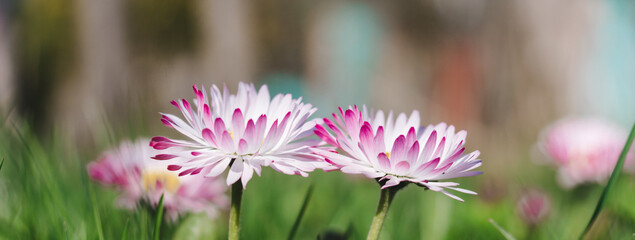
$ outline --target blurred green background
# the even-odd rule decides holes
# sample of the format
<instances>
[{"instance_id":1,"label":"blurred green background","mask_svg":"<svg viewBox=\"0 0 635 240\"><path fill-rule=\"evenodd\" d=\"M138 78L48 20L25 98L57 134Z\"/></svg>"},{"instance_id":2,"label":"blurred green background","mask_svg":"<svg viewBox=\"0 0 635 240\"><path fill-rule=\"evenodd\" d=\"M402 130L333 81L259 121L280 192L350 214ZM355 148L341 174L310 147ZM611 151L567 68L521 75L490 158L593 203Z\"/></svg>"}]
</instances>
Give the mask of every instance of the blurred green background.
<instances>
[{"instance_id":1,"label":"blurred green background","mask_svg":"<svg viewBox=\"0 0 635 240\"><path fill-rule=\"evenodd\" d=\"M445 121L468 131L467 151L480 150L485 174L458 181L480 195L465 197L465 204L413 186L398 194L382 233L382 239L503 239L502 235L487 220L491 218L519 239L576 239L590 217L603 186L587 185L564 191L556 183L554 168L534 163L542 157L533 147L541 128L563 116L601 116L628 128L635 118L635 2L623 0L595 1L527 1L453 0L384 2L380 1L324 1L290 0L232 1L193 0L121 0L101 1L79 0L0 0L0 158L6 159L0 173L0 239L96 239L101 230L106 239L119 239L124 228L129 223L129 239L145 239L153 227L153 211L147 209L131 212L114 208L115 191L101 188L87 179L85 165L106 149L116 146L121 139L176 134L160 124L158 112L173 112L169 100L191 97L191 84L219 84L235 90L239 81L268 84L273 94L289 92L320 108L315 116L327 116L339 106L365 104L376 109L404 111L420 110L423 124ZM350 233L350 239L363 239L374 213L379 193L373 180L317 171L307 178L282 175L268 169L258 178L254 178L245 193L242 237L246 239L285 239L310 185L316 186L296 239L312 239L328 231L340 234ZM635 229L635 178L623 175L589 239L631 239ZM165 228L165 239L226 238L226 214L213 222L195 214ZM534 229L525 224L516 211L516 202L526 189L540 188L551 196L552 208L548 219Z\"/></svg>"}]
</instances>

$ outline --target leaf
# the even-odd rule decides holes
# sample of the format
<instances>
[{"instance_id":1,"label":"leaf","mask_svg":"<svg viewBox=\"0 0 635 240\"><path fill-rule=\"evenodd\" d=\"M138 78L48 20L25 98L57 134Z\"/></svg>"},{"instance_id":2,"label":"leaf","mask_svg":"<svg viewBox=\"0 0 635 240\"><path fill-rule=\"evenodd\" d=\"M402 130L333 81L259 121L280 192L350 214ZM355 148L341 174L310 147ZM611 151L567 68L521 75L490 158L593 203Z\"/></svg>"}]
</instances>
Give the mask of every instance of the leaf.
<instances>
[{"instance_id":1,"label":"leaf","mask_svg":"<svg viewBox=\"0 0 635 240\"><path fill-rule=\"evenodd\" d=\"M161 225L163 218L163 212L164 208L163 205L164 195L162 194L159 201L158 208L158 212L155 225L153 237L154 240L158 240L160 235L160 231Z\"/></svg>"},{"instance_id":2,"label":"leaf","mask_svg":"<svg viewBox=\"0 0 635 240\"><path fill-rule=\"evenodd\" d=\"M287 239L292 240L294 237L296 233L304 214L305 213L312 194L314 186L312 184L307 191L303 203L294 223L290 232Z\"/></svg>"},{"instance_id":3,"label":"leaf","mask_svg":"<svg viewBox=\"0 0 635 240\"><path fill-rule=\"evenodd\" d=\"M515 240L515 238L510 233L505 230L500 226L492 219L490 217L489 221L493 226L499 230L499 232L506 238L504 239L511 240Z\"/></svg>"},{"instance_id":4,"label":"leaf","mask_svg":"<svg viewBox=\"0 0 635 240\"><path fill-rule=\"evenodd\" d=\"M601 211L604 205L604 203L609 192L615 184L622 170L624 163L626 157L632 144L635 133L635 124L634 124L624 147L620 155L608 182L601 195L591 218L589 222L580 236L579 239L583 239L583 238L590 229L596 219Z\"/></svg>"},{"instance_id":5,"label":"leaf","mask_svg":"<svg viewBox=\"0 0 635 240\"><path fill-rule=\"evenodd\" d=\"M1 162L0 160L0 169L1 171L4 161L4 157Z\"/></svg>"}]
</instances>

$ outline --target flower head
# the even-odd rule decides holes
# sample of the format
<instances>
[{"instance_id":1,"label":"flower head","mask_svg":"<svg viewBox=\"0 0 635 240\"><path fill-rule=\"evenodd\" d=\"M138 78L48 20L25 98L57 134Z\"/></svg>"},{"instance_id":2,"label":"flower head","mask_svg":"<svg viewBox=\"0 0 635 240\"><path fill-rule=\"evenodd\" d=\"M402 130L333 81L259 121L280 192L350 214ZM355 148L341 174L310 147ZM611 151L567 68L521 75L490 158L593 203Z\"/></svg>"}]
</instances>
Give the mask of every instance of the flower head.
<instances>
[{"instance_id":1,"label":"flower head","mask_svg":"<svg viewBox=\"0 0 635 240\"><path fill-rule=\"evenodd\" d=\"M179 171L179 176L201 174L211 177L218 176L230 166L226 181L228 185L241 180L244 188L255 172L260 175L262 166L269 166L278 171L286 174L308 176L307 172L328 165L308 148L319 143L319 139L308 139L316 123L307 119L317 110L309 104L305 104L299 99L293 99L290 94L278 94L271 99L266 84L257 91L253 84L240 83L237 95L231 95L225 87L222 93L216 86L212 86L209 99L204 89L200 91L195 85L193 88L196 96L194 109L187 100L173 101L172 104L181 110L185 120L170 114L163 114L162 122L167 126L175 129L190 139L186 140L174 140L163 137L154 137L150 145L159 150L177 146L184 150L177 154L158 154L154 159L161 160L171 160L170 170Z\"/></svg>"},{"instance_id":2,"label":"flower head","mask_svg":"<svg viewBox=\"0 0 635 240\"><path fill-rule=\"evenodd\" d=\"M217 179L197 176L178 177L174 172L168 171L165 163L151 159L157 152L148 146L150 140L142 139L134 143L130 142L124 142L117 148L104 153L99 160L88 164L88 171L91 178L107 186L115 186L122 192L118 200L119 204L126 208L132 209L142 202L146 202L153 206L157 205L162 194L164 195L164 206L166 210L166 214L173 222L181 214L189 212L205 212L211 217L216 217L217 209L227 207L228 201L225 195L226 186Z\"/></svg>"},{"instance_id":3,"label":"flower head","mask_svg":"<svg viewBox=\"0 0 635 240\"><path fill-rule=\"evenodd\" d=\"M538 144L539 149L549 157L554 164L558 166L558 178L561 185L566 188L570 188L582 183L595 182L604 182L611 174L627 138L627 131L622 129L610 122L593 118L570 118L559 121L545 129L541 135ZM627 170L633 170L633 155L629 153L625 165Z\"/></svg>"},{"instance_id":4,"label":"flower head","mask_svg":"<svg viewBox=\"0 0 635 240\"><path fill-rule=\"evenodd\" d=\"M415 183L434 191L439 191L458 200L463 200L445 190L449 189L470 194L477 193L456 187L460 184L452 182L440 182L439 180L477 175L483 172L471 171L481 165L481 160L477 159L478 151L463 156L466 132L462 131L455 133L454 127L442 123L435 126L431 125L419 131L419 114L415 111L408 117L402 112L394 121L392 112L385 118L384 113L379 111L373 116L369 114L365 107L361 113L356 106L345 111L340 108L339 115L333 113L333 121L327 118L323 119L330 132L324 127L317 125L315 133L327 143L341 149L344 154L317 148L313 149L345 173L354 174L362 174L367 177L377 179L382 185L382 189L395 186L401 183Z\"/></svg>"},{"instance_id":5,"label":"flower head","mask_svg":"<svg viewBox=\"0 0 635 240\"><path fill-rule=\"evenodd\" d=\"M534 226L542 222L549 215L551 208L549 197L541 191L535 189L531 189L524 193L520 198L517 203L517 211L526 223L532 226Z\"/></svg>"}]
</instances>

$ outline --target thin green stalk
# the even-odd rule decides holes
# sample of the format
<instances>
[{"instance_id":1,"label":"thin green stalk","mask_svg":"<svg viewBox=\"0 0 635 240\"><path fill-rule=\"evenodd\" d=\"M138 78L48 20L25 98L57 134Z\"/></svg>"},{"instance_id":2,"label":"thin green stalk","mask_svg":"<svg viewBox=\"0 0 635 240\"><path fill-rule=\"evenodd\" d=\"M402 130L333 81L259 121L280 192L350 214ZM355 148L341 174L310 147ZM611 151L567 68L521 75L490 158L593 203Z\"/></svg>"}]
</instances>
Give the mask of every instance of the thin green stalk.
<instances>
[{"instance_id":1,"label":"thin green stalk","mask_svg":"<svg viewBox=\"0 0 635 240\"><path fill-rule=\"evenodd\" d=\"M290 232L287 239L290 240L294 239L295 235L296 234L300 224L302 218L305 213L312 194L313 189L313 185L311 185L307 191L303 203L294 223Z\"/></svg>"},{"instance_id":2,"label":"thin green stalk","mask_svg":"<svg viewBox=\"0 0 635 240\"><path fill-rule=\"evenodd\" d=\"M391 203L398 189L394 187L389 187L391 188L381 189L380 197L376 213L371 225L367 238L367 240L377 240L378 238Z\"/></svg>"},{"instance_id":3,"label":"thin green stalk","mask_svg":"<svg viewBox=\"0 0 635 240\"><path fill-rule=\"evenodd\" d=\"M161 224L163 220L164 202L163 204L164 196L163 194L162 194L159 201L158 208L157 207L158 212L156 218L156 222L154 230L153 239L155 240L159 240L160 236L160 232Z\"/></svg>"},{"instance_id":4,"label":"thin green stalk","mask_svg":"<svg viewBox=\"0 0 635 240\"><path fill-rule=\"evenodd\" d=\"M597 205L589 222L580 236L579 239L583 239L583 238L590 229L596 219L601 211L609 191L615 184L619 175L622 170L625 159L633 142L633 138L635 137L635 124L634 124L624 147L621 153L614 169L610 177L608 182L601 195Z\"/></svg>"},{"instance_id":5,"label":"thin green stalk","mask_svg":"<svg viewBox=\"0 0 635 240\"><path fill-rule=\"evenodd\" d=\"M229 220L229 229L228 240L238 240L240 233L240 211L242 198L243 188L240 180L233 184L232 183L231 196L231 204Z\"/></svg>"},{"instance_id":6,"label":"thin green stalk","mask_svg":"<svg viewBox=\"0 0 635 240\"><path fill-rule=\"evenodd\" d=\"M505 238L507 240L516 240L512 235L500 226L492 219L490 217L489 221ZM531 239L533 238L529 238L527 239Z\"/></svg>"}]
</instances>

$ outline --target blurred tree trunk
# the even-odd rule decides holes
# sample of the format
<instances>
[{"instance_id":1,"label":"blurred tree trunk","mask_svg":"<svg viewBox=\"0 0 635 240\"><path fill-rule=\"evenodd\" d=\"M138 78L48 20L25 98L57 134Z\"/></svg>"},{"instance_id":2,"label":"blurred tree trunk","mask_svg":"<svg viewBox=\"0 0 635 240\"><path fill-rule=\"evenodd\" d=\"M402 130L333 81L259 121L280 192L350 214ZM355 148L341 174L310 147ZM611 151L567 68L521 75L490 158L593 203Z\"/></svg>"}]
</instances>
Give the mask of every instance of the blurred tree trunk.
<instances>
[{"instance_id":1,"label":"blurred tree trunk","mask_svg":"<svg viewBox=\"0 0 635 240\"><path fill-rule=\"evenodd\" d=\"M104 128L105 116L112 116L108 120L125 119L129 106L130 71L129 66L129 58L124 33L124 25L122 13L122 0L111 0L107 1L78 1L76 20L78 24L79 52L79 62L76 74L71 80L66 82L57 92L57 103L55 118L62 130L70 135L85 139L96 129L100 130Z\"/></svg>"},{"instance_id":2,"label":"blurred tree trunk","mask_svg":"<svg viewBox=\"0 0 635 240\"><path fill-rule=\"evenodd\" d=\"M201 22L202 40L202 53L200 62L202 71L205 77L206 87L209 87L209 82L227 83L227 87L235 88L238 81L249 82L254 81L254 58L255 60L252 38L252 29L257 26L252 25L249 6L248 2L242 1L217 1L199 0L199 14Z\"/></svg>"}]
</instances>

